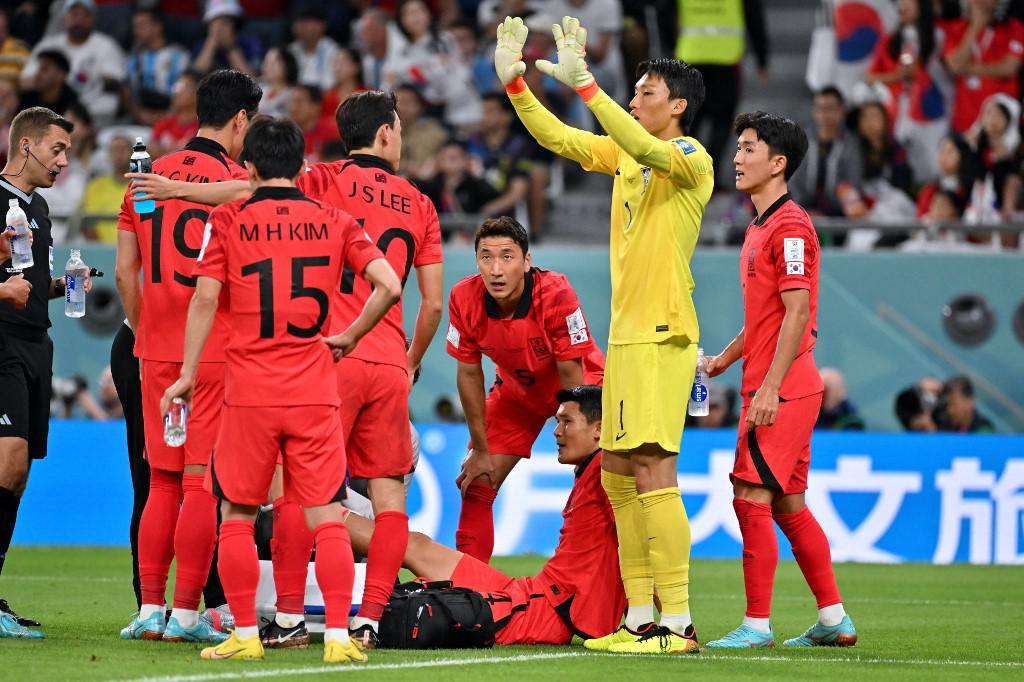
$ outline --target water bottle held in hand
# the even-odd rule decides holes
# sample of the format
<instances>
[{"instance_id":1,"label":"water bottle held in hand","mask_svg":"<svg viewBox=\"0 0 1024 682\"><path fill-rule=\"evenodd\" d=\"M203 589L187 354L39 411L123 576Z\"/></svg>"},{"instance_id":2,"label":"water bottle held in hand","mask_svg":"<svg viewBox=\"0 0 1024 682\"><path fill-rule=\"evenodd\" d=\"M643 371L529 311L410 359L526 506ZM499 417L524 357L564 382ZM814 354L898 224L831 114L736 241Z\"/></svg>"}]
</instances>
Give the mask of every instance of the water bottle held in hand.
<instances>
[{"instance_id":1,"label":"water bottle held in hand","mask_svg":"<svg viewBox=\"0 0 1024 682\"><path fill-rule=\"evenodd\" d=\"M688 412L690 416L705 416L709 414L708 391L706 384L708 377L707 378L706 362L702 348L698 346L697 366L694 381L688 406Z\"/></svg>"},{"instance_id":2,"label":"water bottle held in hand","mask_svg":"<svg viewBox=\"0 0 1024 682\"><path fill-rule=\"evenodd\" d=\"M11 238L12 262L12 267L23 270L32 267L34 263L29 225L26 214L19 204L18 199L10 199L6 220L6 225L15 230L16 235Z\"/></svg>"},{"instance_id":3,"label":"water bottle held in hand","mask_svg":"<svg viewBox=\"0 0 1024 682\"><path fill-rule=\"evenodd\" d=\"M82 318L85 314L86 293L85 288L85 278L88 272L88 268L82 260L78 249L72 249L70 257L65 266L65 316L73 318Z\"/></svg>"},{"instance_id":4,"label":"water bottle held in hand","mask_svg":"<svg viewBox=\"0 0 1024 682\"><path fill-rule=\"evenodd\" d=\"M137 137L134 145L129 167L131 172L136 173L152 173L152 160L141 137ZM139 194L134 200L134 209L137 214L147 214L155 211L155 201L144 194Z\"/></svg>"},{"instance_id":5,"label":"water bottle held in hand","mask_svg":"<svg viewBox=\"0 0 1024 682\"><path fill-rule=\"evenodd\" d=\"M181 398L174 398L171 403L168 411L164 417L165 426L164 429L164 440L167 445L173 447L178 447L183 445L186 441L186 431L188 407Z\"/></svg>"}]
</instances>

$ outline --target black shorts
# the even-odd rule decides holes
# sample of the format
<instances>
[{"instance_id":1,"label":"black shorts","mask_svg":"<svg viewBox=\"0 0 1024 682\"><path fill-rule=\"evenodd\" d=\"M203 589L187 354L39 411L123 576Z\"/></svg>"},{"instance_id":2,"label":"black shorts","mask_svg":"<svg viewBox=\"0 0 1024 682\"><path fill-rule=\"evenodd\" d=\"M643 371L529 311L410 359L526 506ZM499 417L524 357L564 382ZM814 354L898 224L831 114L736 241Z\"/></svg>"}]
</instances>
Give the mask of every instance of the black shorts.
<instances>
[{"instance_id":1,"label":"black shorts","mask_svg":"<svg viewBox=\"0 0 1024 682\"><path fill-rule=\"evenodd\" d=\"M28 455L34 459L45 458L47 449L52 383L53 342L45 332L12 335L7 329L0 333L0 437L16 437L28 440Z\"/></svg>"}]
</instances>

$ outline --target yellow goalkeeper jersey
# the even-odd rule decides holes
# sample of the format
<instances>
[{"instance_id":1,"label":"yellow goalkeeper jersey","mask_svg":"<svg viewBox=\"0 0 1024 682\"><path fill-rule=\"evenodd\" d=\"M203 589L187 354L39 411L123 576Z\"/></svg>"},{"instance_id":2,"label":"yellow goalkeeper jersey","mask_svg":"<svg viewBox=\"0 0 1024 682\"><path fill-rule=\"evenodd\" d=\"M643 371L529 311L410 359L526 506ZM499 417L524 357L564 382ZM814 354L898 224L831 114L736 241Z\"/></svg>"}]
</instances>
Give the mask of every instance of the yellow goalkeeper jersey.
<instances>
[{"instance_id":1,"label":"yellow goalkeeper jersey","mask_svg":"<svg viewBox=\"0 0 1024 682\"><path fill-rule=\"evenodd\" d=\"M566 126L539 103L529 89L509 96L527 129L545 148L580 163L583 168L614 176L610 225L611 323L608 344L654 343L681 336L695 343L699 338L699 328L692 295L695 286L689 264L698 238L702 216L713 189L713 161L698 140L687 136L665 141L653 136L606 94L600 91L587 103L609 135L598 135Z\"/></svg>"}]
</instances>

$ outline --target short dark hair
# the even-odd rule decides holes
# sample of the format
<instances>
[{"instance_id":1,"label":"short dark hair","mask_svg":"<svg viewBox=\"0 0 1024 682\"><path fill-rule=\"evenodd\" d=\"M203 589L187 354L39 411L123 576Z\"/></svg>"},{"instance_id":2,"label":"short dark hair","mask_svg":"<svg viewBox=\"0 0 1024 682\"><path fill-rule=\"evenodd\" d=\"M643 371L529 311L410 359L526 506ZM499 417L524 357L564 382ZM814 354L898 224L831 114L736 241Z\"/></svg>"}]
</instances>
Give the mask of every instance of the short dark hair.
<instances>
[{"instance_id":1,"label":"short dark hair","mask_svg":"<svg viewBox=\"0 0 1024 682\"><path fill-rule=\"evenodd\" d=\"M582 384L572 388L559 390L555 397L559 403L572 402L579 404L580 410L590 424L602 420L602 388L597 385Z\"/></svg>"},{"instance_id":2,"label":"short dark hair","mask_svg":"<svg viewBox=\"0 0 1024 682\"><path fill-rule=\"evenodd\" d=\"M651 74L659 77L667 84L670 99L684 99L688 102L686 108L680 119L680 125L684 133L690 128L697 113L705 100L705 87L703 77L698 69L680 60L669 58L661 57L643 61L637 66L636 76L638 80L646 74Z\"/></svg>"},{"instance_id":3,"label":"short dark hair","mask_svg":"<svg viewBox=\"0 0 1024 682\"><path fill-rule=\"evenodd\" d=\"M394 126L397 119L396 98L394 93L376 90L355 93L351 95L340 104L335 114L336 122L339 134L349 150L372 147L378 129L383 125Z\"/></svg>"},{"instance_id":4,"label":"short dark hair","mask_svg":"<svg viewBox=\"0 0 1024 682\"><path fill-rule=\"evenodd\" d=\"M260 116L255 119L248 129L243 143L243 156L248 162L253 164L261 180L268 180L276 178L292 179L298 175L304 160L304 138L301 130L296 123L288 119Z\"/></svg>"},{"instance_id":5,"label":"short dark hair","mask_svg":"<svg viewBox=\"0 0 1024 682\"><path fill-rule=\"evenodd\" d=\"M245 110L250 118L255 115L263 95L262 90L256 81L248 75L233 69L223 69L211 73L202 78L197 87L196 102L198 125L202 127L222 128L241 110Z\"/></svg>"},{"instance_id":6,"label":"short dark hair","mask_svg":"<svg viewBox=\"0 0 1024 682\"><path fill-rule=\"evenodd\" d=\"M830 96L835 98L841 106L845 107L846 103L845 99L841 91L835 85L827 85L814 93L814 97L821 96Z\"/></svg>"},{"instance_id":7,"label":"short dark hair","mask_svg":"<svg viewBox=\"0 0 1024 682\"><path fill-rule=\"evenodd\" d=\"M74 129L74 124L48 108L39 106L26 109L18 113L11 122L9 137L9 147L12 157L19 140L23 137L27 137L35 143L40 141L47 132L50 126L56 126L71 134Z\"/></svg>"},{"instance_id":8,"label":"short dark hair","mask_svg":"<svg viewBox=\"0 0 1024 682\"><path fill-rule=\"evenodd\" d=\"M484 94L482 97L482 102L492 101L497 103L503 111L510 114L514 114L515 112L514 106L506 94L499 92L492 91Z\"/></svg>"},{"instance_id":9,"label":"short dark hair","mask_svg":"<svg viewBox=\"0 0 1024 682\"><path fill-rule=\"evenodd\" d=\"M133 16L144 15L148 15L153 22L159 24L163 28L166 26L166 20L164 14L156 7L139 7L134 10Z\"/></svg>"},{"instance_id":10,"label":"short dark hair","mask_svg":"<svg viewBox=\"0 0 1024 682\"><path fill-rule=\"evenodd\" d=\"M47 49L39 52L36 56L37 61L48 61L55 66L66 73L70 73L71 67L69 59L64 52L56 49Z\"/></svg>"},{"instance_id":11,"label":"short dark hair","mask_svg":"<svg viewBox=\"0 0 1024 682\"><path fill-rule=\"evenodd\" d=\"M293 90L300 90L306 93L310 100L316 103L322 103L323 99L323 92L319 86L306 83L301 83L294 86Z\"/></svg>"},{"instance_id":12,"label":"short dark hair","mask_svg":"<svg viewBox=\"0 0 1024 682\"><path fill-rule=\"evenodd\" d=\"M489 218L483 221L475 233L474 246L475 251L479 250L480 241L484 238L495 237L507 237L512 239L522 250L524 256L529 252L529 238L527 230L517 221L513 218L508 216L501 216L494 218Z\"/></svg>"},{"instance_id":13,"label":"short dark hair","mask_svg":"<svg viewBox=\"0 0 1024 682\"><path fill-rule=\"evenodd\" d=\"M803 128L790 119L761 111L741 113L735 120L734 131L737 136L747 129L754 129L758 140L766 142L770 155L783 155L788 162L783 175L788 182L801 163L808 149L808 141Z\"/></svg>"},{"instance_id":14,"label":"short dark hair","mask_svg":"<svg viewBox=\"0 0 1024 682\"><path fill-rule=\"evenodd\" d=\"M942 395L945 396L954 391L967 398L973 398L975 393L973 383L969 377L965 375L956 375L947 380L944 385L942 391Z\"/></svg>"}]
</instances>

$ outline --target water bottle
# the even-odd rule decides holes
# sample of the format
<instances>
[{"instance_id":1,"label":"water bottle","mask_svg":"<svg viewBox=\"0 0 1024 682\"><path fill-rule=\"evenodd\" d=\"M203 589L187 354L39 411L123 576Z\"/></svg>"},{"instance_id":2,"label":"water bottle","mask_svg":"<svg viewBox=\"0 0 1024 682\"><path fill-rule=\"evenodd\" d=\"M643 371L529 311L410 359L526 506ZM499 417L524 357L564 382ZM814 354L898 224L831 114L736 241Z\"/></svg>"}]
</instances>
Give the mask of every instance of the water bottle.
<instances>
[{"instance_id":1,"label":"water bottle","mask_svg":"<svg viewBox=\"0 0 1024 682\"><path fill-rule=\"evenodd\" d=\"M137 137L134 145L129 167L131 172L136 173L152 173L152 160L141 137ZM146 194L140 194L134 200L134 209L137 214L145 214L152 213L155 209L155 201L152 199L148 199Z\"/></svg>"},{"instance_id":2,"label":"water bottle","mask_svg":"<svg viewBox=\"0 0 1024 682\"><path fill-rule=\"evenodd\" d=\"M6 225L14 229L17 234L10 239L12 254L12 268L24 270L34 265L30 231L26 214L19 204L18 199L10 199L9 208L6 219Z\"/></svg>"},{"instance_id":3,"label":"water bottle","mask_svg":"<svg viewBox=\"0 0 1024 682\"><path fill-rule=\"evenodd\" d=\"M85 314L85 301L86 297L85 286L85 279L88 269L82 260L78 249L72 249L70 259L66 262L64 279L65 283L65 316L73 318L82 318Z\"/></svg>"},{"instance_id":4,"label":"water bottle","mask_svg":"<svg viewBox=\"0 0 1024 682\"><path fill-rule=\"evenodd\" d=\"M703 349L698 346L697 364L694 381L688 406L688 415L696 417L709 415L708 390L706 384L707 380L706 363Z\"/></svg>"},{"instance_id":5,"label":"water bottle","mask_svg":"<svg viewBox=\"0 0 1024 682\"><path fill-rule=\"evenodd\" d=\"M164 417L165 426L164 429L164 440L167 445L173 447L181 447L186 441L186 436L187 414L188 408L184 401L180 398L174 398L171 403L168 411Z\"/></svg>"}]
</instances>

